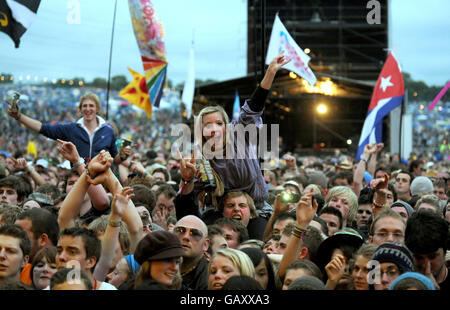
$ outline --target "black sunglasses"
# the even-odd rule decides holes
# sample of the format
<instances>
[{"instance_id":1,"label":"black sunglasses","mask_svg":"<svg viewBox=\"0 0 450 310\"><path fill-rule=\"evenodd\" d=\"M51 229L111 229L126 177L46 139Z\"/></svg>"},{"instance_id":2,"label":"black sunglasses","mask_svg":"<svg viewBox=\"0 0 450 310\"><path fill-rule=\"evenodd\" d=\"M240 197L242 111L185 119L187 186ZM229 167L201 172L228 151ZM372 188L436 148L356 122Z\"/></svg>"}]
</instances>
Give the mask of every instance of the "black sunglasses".
<instances>
[{"instance_id":1,"label":"black sunglasses","mask_svg":"<svg viewBox=\"0 0 450 310\"><path fill-rule=\"evenodd\" d=\"M202 231L199 230L194 228L187 228L182 226L178 226L176 227L175 228L175 232L179 235L183 235L187 232L185 231L189 231L189 235L193 237L194 239L199 240L203 237L203 235Z\"/></svg>"}]
</instances>

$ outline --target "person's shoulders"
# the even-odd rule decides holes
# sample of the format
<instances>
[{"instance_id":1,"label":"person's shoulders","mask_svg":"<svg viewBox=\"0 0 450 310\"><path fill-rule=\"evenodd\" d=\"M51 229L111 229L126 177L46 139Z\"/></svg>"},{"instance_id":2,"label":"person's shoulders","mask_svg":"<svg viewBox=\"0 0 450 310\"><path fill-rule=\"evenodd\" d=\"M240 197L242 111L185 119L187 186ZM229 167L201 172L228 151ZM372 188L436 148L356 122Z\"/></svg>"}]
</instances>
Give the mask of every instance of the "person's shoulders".
<instances>
[{"instance_id":1,"label":"person's shoulders","mask_svg":"<svg viewBox=\"0 0 450 310\"><path fill-rule=\"evenodd\" d=\"M114 135L114 130L110 122L107 121L103 123L98 127L103 130L112 132Z\"/></svg>"},{"instance_id":2,"label":"person's shoulders","mask_svg":"<svg viewBox=\"0 0 450 310\"><path fill-rule=\"evenodd\" d=\"M114 286L106 282L102 282L98 289L99 290L116 290L118 289Z\"/></svg>"},{"instance_id":3,"label":"person's shoulders","mask_svg":"<svg viewBox=\"0 0 450 310\"><path fill-rule=\"evenodd\" d=\"M207 269L209 262L208 260L204 255L199 262L198 266L204 268L202 267L206 267Z\"/></svg>"}]
</instances>

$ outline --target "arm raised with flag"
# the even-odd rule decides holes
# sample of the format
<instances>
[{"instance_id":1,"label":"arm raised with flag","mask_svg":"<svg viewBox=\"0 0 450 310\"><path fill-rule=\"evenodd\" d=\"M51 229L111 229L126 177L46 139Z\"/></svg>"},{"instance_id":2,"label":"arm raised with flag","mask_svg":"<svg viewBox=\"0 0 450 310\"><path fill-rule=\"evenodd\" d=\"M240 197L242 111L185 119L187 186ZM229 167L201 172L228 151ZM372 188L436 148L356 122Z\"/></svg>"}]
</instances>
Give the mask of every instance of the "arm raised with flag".
<instances>
[{"instance_id":1,"label":"arm raised with flag","mask_svg":"<svg viewBox=\"0 0 450 310\"><path fill-rule=\"evenodd\" d=\"M281 51L277 56L273 58L268 67L262 81L261 80L260 86L255 91L252 97L252 99L248 100L249 105L252 111L257 112L262 111L264 107L265 100L274 80L276 74L280 68L291 61L291 60L284 55L284 51Z\"/></svg>"},{"instance_id":2,"label":"arm raised with flag","mask_svg":"<svg viewBox=\"0 0 450 310\"><path fill-rule=\"evenodd\" d=\"M268 196L268 192L254 146L254 140L241 143L236 137L242 137L238 131L247 126L257 128L263 124L262 116L267 96L278 70L290 61L282 51L271 60L260 84L250 98L246 100L240 111L238 119L230 124L228 116L222 106L209 106L202 109L196 118L195 123L196 141L201 147L203 155L209 160L212 168L222 182L225 191L233 190L246 192L254 201L257 210L263 209ZM272 209L269 205L268 209Z\"/></svg>"}]
</instances>

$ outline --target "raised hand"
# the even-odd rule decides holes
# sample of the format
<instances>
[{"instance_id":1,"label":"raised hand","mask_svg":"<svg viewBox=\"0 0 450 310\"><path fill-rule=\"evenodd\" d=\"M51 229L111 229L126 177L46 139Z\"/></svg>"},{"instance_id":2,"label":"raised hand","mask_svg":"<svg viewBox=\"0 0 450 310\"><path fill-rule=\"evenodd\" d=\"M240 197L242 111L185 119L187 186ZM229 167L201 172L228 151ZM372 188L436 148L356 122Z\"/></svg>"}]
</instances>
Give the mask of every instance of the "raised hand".
<instances>
[{"instance_id":1,"label":"raised hand","mask_svg":"<svg viewBox=\"0 0 450 310\"><path fill-rule=\"evenodd\" d=\"M23 158L18 158L17 160L12 157L10 157L10 159L13 164L14 169L18 171L23 171L28 170L28 166L25 159Z\"/></svg>"},{"instance_id":2,"label":"raised hand","mask_svg":"<svg viewBox=\"0 0 450 310\"><path fill-rule=\"evenodd\" d=\"M131 150L136 147L138 146L138 144L134 144L134 145L123 147L120 150L119 154L120 158L128 158L131 154Z\"/></svg>"},{"instance_id":3,"label":"raised hand","mask_svg":"<svg viewBox=\"0 0 450 310\"><path fill-rule=\"evenodd\" d=\"M378 143L376 147L375 153L377 153L381 151L384 147L384 143Z\"/></svg>"},{"instance_id":4,"label":"raised hand","mask_svg":"<svg viewBox=\"0 0 450 310\"><path fill-rule=\"evenodd\" d=\"M15 92L12 102L11 102L8 100L6 100L8 107L7 111L8 115L18 120L20 116L20 109L18 103L20 96L20 94L16 93Z\"/></svg>"},{"instance_id":5,"label":"raised hand","mask_svg":"<svg viewBox=\"0 0 450 310\"><path fill-rule=\"evenodd\" d=\"M58 152L66 159L70 161L70 162L74 164L77 163L80 157L77 150L75 145L71 142L65 141L58 139L56 140L59 144L57 148Z\"/></svg>"},{"instance_id":6,"label":"raised hand","mask_svg":"<svg viewBox=\"0 0 450 310\"><path fill-rule=\"evenodd\" d=\"M375 143L370 143L365 145L363 153L367 155L368 156L369 156L374 153L375 153L377 146L377 144Z\"/></svg>"},{"instance_id":7,"label":"raised hand","mask_svg":"<svg viewBox=\"0 0 450 310\"><path fill-rule=\"evenodd\" d=\"M284 55L284 51L281 51L277 56L273 58L271 62L269 64L268 70L272 70L276 72L283 66L291 61L291 59L285 56Z\"/></svg>"},{"instance_id":8,"label":"raised hand","mask_svg":"<svg viewBox=\"0 0 450 310\"><path fill-rule=\"evenodd\" d=\"M193 157L189 159L184 159L181 154L179 150L177 150L180 162L180 173L182 177L183 180L188 181L192 180L196 175L197 173L195 155L195 151Z\"/></svg>"},{"instance_id":9,"label":"raised hand","mask_svg":"<svg viewBox=\"0 0 450 310\"><path fill-rule=\"evenodd\" d=\"M112 202L111 208L111 212L116 215L122 217L128 205L130 199L131 199L135 196L131 187L125 187L123 188L122 188L121 192L114 195L114 198Z\"/></svg>"},{"instance_id":10,"label":"raised hand","mask_svg":"<svg viewBox=\"0 0 450 310\"><path fill-rule=\"evenodd\" d=\"M111 156L109 152L102 150L101 152L90 161L87 168L91 177L95 177L96 175L105 171L110 168L113 162L113 158Z\"/></svg>"},{"instance_id":11,"label":"raised hand","mask_svg":"<svg viewBox=\"0 0 450 310\"><path fill-rule=\"evenodd\" d=\"M325 270L327 274L329 282L330 281L336 283L341 279L345 272L346 265L344 256L340 254L338 254L334 256L334 258L325 266Z\"/></svg>"},{"instance_id":12,"label":"raised hand","mask_svg":"<svg viewBox=\"0 0 450 310\"><path fill-rule=\"evenodd\" d=\"M389 179L388 175L385 174L383 178L380 178L374 179L371 181L370 182L370 188L374 189L376 191L382 189L386 189L388 185L388 181Z\"/></svg>"},{"instance_id":13,"label":"raised hand","mask_svg":"<svg viewBox=\"0 0 450 310\"><path fill-rule=\"evenodd\" d=\"M299 201L296 208L297 223L302 229L306 229L308 225L312 220L317 211L318 206L317 201L312 199L314 192L313 188L310 188L308 192L307 190Z\"/></svg>"},{"instance_id":14,"label":"raised hand","mask_svg":"<svg viewBox=\"0 0 450 310\"><path fill-rule=\"evenodd\" d=\"M277 215L289 210L289 208L288 204L282 202L281 199L281 194L277 194L276 199L275 197L274 208L274 214Z\"/></svg>"},{"instance_id":15,"label":"raised hand","mask_svg":"<svg viewBox=\"0 0 450 310\"><path fill-rule=\"evenodd\" d=\"M367 144L364 148L364 154L366 154L368 156L375 154L379 152L383 149L384 145L383 143L369 143L371 144Z\"/></svg>"}]
</instances>

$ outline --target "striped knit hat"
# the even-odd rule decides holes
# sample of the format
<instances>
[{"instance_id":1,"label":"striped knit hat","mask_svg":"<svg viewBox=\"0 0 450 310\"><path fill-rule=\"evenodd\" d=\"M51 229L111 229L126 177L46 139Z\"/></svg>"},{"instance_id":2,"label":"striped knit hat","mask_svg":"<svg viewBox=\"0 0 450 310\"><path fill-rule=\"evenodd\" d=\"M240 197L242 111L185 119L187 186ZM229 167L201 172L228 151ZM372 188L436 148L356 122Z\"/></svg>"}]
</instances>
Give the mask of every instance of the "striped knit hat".
<instances>
[{"instance_id":1,"label":"striped knit hat","mask_svg":"<svg viewBox=\"0 0 450 310\"><path fill-rule=\"evenodd\" d=\"M400 268L402 273L409 272L413 272L414 270L413 258L412 254L408 248L403 244L396 242L386 242L379 245L372 257L372 260L376 260L380 263L389 262L396 264Z\"/></svg>"}]
</instances>

